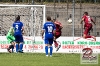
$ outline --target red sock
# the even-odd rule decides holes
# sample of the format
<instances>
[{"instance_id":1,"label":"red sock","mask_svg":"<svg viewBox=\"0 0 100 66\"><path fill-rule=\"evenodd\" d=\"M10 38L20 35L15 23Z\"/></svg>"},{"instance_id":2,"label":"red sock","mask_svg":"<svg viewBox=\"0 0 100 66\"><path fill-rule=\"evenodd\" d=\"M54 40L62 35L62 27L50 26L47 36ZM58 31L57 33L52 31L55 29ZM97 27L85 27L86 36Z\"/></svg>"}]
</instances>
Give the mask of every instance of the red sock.
<instances>
[{"instance_id":1,"label":"red sock","mask_svg":"<svg viewBox=\"0 0 100 66\"><path fill-rule=\"evenodd\" d=\"M58 47L58 44L55 40L54 43L55 47Z\"/></svg>"}]
</instances>

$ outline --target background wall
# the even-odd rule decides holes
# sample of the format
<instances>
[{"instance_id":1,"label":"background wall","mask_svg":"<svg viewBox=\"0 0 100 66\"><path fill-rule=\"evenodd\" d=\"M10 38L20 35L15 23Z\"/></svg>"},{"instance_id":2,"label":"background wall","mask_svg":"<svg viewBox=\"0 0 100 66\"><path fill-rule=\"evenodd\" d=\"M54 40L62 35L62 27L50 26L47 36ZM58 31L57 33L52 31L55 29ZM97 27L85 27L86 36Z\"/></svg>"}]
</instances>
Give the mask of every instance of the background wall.
<instances>
[{"instance_id":1,"label":"background wall","mask_svg":"<svg viewBox=\"0 0 100 66\"><path fill-rule=\"evenodd\" d=\"M96 20L96 27L94 24L93 31L92 30L91 34L96 36L100 36L100 29L99 31L100 27L99 28L100 23L99 21L100 21L99 17L100 19L100 1L98 0L74 0L76 1L72 0L8 0L10 1L6 0L0 0L0 3L3 4L27 4L38 5L42 5L40 4L46 5L46 16L50 15L52 18L55 18L62 23L63 27L62 32L62 36L73 36L74 33L74 36L81 36L83 32L84 28L83 30L83 25L80 25L81 18L84 12L87 11L89 14L94 20L95 22ZM0 26L3 26L1 32L2 34L6 34L7 32L7 30L3 28L5 28L5 26L1 24L1 22L0 23L1 25ZM74 24L72 23L70 24L66 21L70 18L71 18L73 19L74 16ZM6 26L6 27L10 27L8 26L10 25ZM26 35L30 35L28 34L26 33ZM2 20L2 17L1 18Z\"/></svg>"}]
</instances>

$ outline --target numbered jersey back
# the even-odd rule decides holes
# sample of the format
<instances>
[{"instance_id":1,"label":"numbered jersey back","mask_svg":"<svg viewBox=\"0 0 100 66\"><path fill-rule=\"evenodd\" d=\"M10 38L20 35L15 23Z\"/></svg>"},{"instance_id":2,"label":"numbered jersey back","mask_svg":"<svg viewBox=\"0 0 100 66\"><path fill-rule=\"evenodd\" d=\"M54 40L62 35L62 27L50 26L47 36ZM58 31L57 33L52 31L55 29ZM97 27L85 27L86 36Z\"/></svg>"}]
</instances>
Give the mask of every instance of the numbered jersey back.
<instances>
[{"instance_id":1,"label":"numbered jersey back","mask_svg":"<svg viewBox=\"0 0 100 66\"><path fill-rule=\"evenodd\" d=\"M93 21L91 17L89 16L83 16L84 20L85 23L90 24L91 22L92 21Z\"/></svg>"},{"instance_id":2,"label":"numbered jersey back","mask_svg":"<svg viewBox=\"0 0 100 66\"><path fill-rule=\"evenodd\" d=\"M19 21L18 22L14 22L13 25L14 30L15 34L22 34L22 30L21 32L23 25L23 23Z\"/></svg>"},{"instance_id":3,"label":"numbered jersey back","mask_svg":"<svg viewBox=\"0 0 100 66\"><path fill-rule=\"evenodd\" d=\"M53 31L56 29L54 23L52 22L46 22L44 25L43 29L45 30L45 37L53 37Z\"/></svg>"}]
</instances>

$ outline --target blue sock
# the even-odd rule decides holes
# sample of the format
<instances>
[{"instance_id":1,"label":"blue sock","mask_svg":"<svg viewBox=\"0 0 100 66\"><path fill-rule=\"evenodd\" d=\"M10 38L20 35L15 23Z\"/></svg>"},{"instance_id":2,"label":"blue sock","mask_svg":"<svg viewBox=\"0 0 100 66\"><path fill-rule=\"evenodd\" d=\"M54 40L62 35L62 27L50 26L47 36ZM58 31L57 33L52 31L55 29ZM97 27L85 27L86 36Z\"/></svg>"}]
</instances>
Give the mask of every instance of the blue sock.
<instances>
[{"instance_id":1,"label":"blue sock","mask_svg":"<svg viewBox=\"0 0 100 66\"><path fill-rule=\"evenodd\" d=\"M19 45L17 44L16 44L16 51L17 53L19 49Z\"/></svg>"},{"instance_id":2,"label":"blue sock","mask_svg":"<svg viewBox=\"0 0 100 66\"><path fill-rule=\"evenodd\" d=\"M52 55L53 48L54 47L50 46L50 55Z\"/></svg>"},{"instance_id":3,"label":"blue sock","mask_svg":"<svg viewBox=\"0 0 100 66\"><path fill-rule=\"evenodd\" d=\"M45 52L47 56L48 54L48 46L45 46Z\"/></svg>"},{"instance_id":4,"label":"blue sock","mask_svg":"<svg viewBox=\"0 0 100 66\"><path fill-rule=\"evenodd\" d=\"M23 44L20 44L19 47L19 48L21 52L23 48Z\"/></svg>"}]
</instances>

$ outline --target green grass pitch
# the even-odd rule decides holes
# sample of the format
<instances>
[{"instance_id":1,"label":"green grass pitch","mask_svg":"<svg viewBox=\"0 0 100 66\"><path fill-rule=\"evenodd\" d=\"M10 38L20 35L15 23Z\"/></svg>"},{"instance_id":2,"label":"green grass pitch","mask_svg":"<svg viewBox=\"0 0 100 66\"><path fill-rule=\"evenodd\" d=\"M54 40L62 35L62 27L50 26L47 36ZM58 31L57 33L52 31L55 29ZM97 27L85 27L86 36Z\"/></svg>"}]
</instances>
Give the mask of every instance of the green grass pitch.
<instances>
[{"instance_id":1,"label":"green grass pitch","mask_svg":"<svg viewBox=\"0 0 100 66\"><path fill-rule=\"evenodd\" d=\"M66 54L68 53L64 54L58 53L53 53L53 56L51 57L48 56L47 58L44 53L0 53L0 66L100 66L100 62L99 64L100 59L98 60L98 64L80 64L80 54ZM100 54L98 55L99 57L97 58L100 58Z\"/></svg>"}]
</instances>

